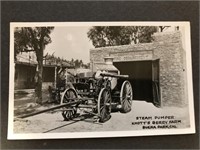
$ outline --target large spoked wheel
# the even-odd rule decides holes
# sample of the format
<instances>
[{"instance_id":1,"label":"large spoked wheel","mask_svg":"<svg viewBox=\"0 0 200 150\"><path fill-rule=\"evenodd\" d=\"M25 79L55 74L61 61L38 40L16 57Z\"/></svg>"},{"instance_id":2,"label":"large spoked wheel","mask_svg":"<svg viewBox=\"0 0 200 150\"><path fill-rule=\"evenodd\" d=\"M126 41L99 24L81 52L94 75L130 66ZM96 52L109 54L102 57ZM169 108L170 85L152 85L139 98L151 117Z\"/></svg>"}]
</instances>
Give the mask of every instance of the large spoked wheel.
<instances>
[{"instance_id":1,"label":"large spoked wheel","mask_svg":"<svg viewBox=\"0 0 200 150\"><path fill-rule=\"evenodd\" d=\"M111 117L111 95L110 90L109 90L105 88L101 89L101 90L98 97L98 110L99 122L104 122L108 121Z\"/></svg>"},{"instance_id":2,"label":"large spoked wheel","mask_svg":"<svg viewBox=\"0 0 200 150\"><path fill-rule=\"evenodd\" d=\"M63 108L62 115L64 119L64 121L68 121L73 119L75 116L77 112L77 106L76 104L74 105L68 106ZM78 97L77 94L74 89L70 88L71 89L66 89L63 94L61 100L61 104L66 103L73 102L76 100L74 99Z\"/></svg>"},{"instance_id":3,"label":"large spoked wheel","mask_svg":"<svg viewBox=\"0 0 200 150\"><path fill-rule=\"evenodd\" d=\"M129 81L124 81L121 88L120 94L120 98L121 108L120 112L125 113L130 112L131 110L132 105L133 93L132 87Z\"/></svg>"}]
</instances>

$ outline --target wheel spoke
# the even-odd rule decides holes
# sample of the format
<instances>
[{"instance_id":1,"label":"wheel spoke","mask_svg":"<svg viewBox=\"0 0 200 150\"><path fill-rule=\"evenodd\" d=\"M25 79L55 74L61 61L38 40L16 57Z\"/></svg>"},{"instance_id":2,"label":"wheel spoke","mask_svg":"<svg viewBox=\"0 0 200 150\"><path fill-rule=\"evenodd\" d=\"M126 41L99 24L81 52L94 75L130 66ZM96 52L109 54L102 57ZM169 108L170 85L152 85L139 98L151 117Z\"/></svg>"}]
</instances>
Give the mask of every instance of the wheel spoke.
<instances>
[{"instance_id":1,"label":"wheel spoke","mask_svg":"<svg viewBox=\"0 0 200 150\"><path fill-rule=\"evenodd\" d=\"M101 110L101 114L100 112L102 118L104 118L105 114L105 107Z\"/></svg>"},{"instance_id":2,"label":"wheel spoke","mask_svg":"<svg viewBox=\"0 0 200 150\"><path fill-rule=\"evenodd\" d=\"M71 109L69 110L63 111L63 112L62 114L65 120L69 120L73 119L74 115L75 117L76 111L77 111L76 106L72 105L72 106L65 107L64 109ZM66 90L64 94L62 102L63 101L65 103L71 102L75 100L73 99L78 97L77 96L74 90L73 89L69 89L67 90Z\"/></svg>"},{"instance_id":3,"label":"wheel spoke","mask_svg":"<svg viewBox=\"0 0 200 150\"><path fill-rule=\"evenodd\" d=\"M132 101L131 99L126 101L129 103L127 104L131 105Z\"/></svg>"},{"instance_id":4,"label":"wheel spoke","mask_svg":"<svg viewBox=\"0 0 200 150\"><path fill-rule=\"evenodd\" d=\"M108 95L106 91L104 96L103 100L104 98L104 103L105 103L108 97Z\"/></svg>"},{"instance_id":5,"label":"wheel spoke","mask_svg":"<svg viewBox=\"0 0 200 150\"><path fill-rule=\"evenodd\" d=\"M127 104L130 108L131 104L131 100L127 100Z\"/></svg>"},{"instance_id":6,"label":"wheel spoke","mask_svg":"<svg viewBox=\"0 0 200 150\"><path fill-rule=\"evenodd\" d=\"M100 109L101 112L103 110L105 106L103 105Z\"/></svg>"},{"instance_id":7,"label":"wheel spoke","mask_svg":"<svg viewBox=\"0 0 200 150\"><path fill-rule=\"evenodd\" d=\"M127 94L131 94L132 90L131 92L131 88L129 88L127 92Z\"/></svg>"},{"instance_id":8,"label":"wheel spoke","mask_svg":"<svg viewBox=\"0 0 200 150\"><path fill-rule=\"evenodd\" d=\"M64 96L65 100L68 100L68 98L65 94Z\"/></svg>"},{"instance_id":9,"label":"wheel spoke","mask_svg":"<svg viewBox=\"0 0 200 150\"><path fill-rule=\"evenodd\" d=\"M110 94L108 93L106 98L105 99L105 103L110 102Z\"/></svg>"},{"instance_id":10,"label":"wheel spoke","mask_svg":"<svg viewBox=\"0 0 200 150\"><path fill-rule=\"evenodd\" d=\"M66 93L66 95L69 99L70 95L68 94L70 94L68 90Z\"/></svg>"}]
</instances>

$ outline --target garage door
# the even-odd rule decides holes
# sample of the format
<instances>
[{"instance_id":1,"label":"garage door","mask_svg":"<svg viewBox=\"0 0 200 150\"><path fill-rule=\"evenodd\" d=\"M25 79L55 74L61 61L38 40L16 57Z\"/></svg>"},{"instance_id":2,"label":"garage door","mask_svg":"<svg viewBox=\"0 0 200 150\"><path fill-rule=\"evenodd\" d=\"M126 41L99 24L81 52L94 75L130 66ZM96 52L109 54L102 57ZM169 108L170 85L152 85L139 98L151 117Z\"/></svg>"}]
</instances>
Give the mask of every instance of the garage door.
<instances>
[{"instance_id":1,"label":"garage door","mask_svg":"<svg viewBox=\"0 0 200 150\"><path fill-rule=\"evenodd\" d=\"M153 103L153 96L152 77L153 73L152 72L152 61L132 61L130 62L114 62L114 65L120 70L120 74L126 74L130 76L129 81L131 82L133 89L134 97L133 95L134 100L137 100L151 102Z\"/></svg>"}]
</instances>

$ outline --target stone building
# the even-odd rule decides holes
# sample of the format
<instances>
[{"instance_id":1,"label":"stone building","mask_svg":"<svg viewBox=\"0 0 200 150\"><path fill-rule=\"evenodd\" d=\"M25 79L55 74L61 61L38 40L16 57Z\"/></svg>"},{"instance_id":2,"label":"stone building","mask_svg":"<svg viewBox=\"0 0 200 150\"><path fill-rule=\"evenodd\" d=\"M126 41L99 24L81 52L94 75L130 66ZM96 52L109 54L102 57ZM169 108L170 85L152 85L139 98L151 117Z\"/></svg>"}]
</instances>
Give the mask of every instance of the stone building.
<instances>
[{"instance_id":1,"label":"stone building","mask_svg":"<svg viewBox=\"0 0 200 150\"><path fill-rule=\"evenodd\" d=\"M175 32L155 33L153 37L154 41L151 43L146 43L131 45L127 45L106 47L91 49L90 52L90 57L91 65L93 65L104 62L104 58L109 56L114 58L113 63L116 68L120 71L120 74L125 74L129 75L129 80L132 84L134 96L134 100L138 100L150 102L159 107L164 106L184 106L187 102L187 96L185 91L186 89L185 70L185 52L182 41L183 37L181 32L177 31Z\"/></svg>"},{"instance_id":2,"label":"stone building","mask_svg":"<svg viewBox=\"0 0 200 150\"><path fill-rule=\"evenodd\" d=\"M35 87L35 83L34 78L36 73L37 67L37 65L36 56L34 52L23 52L19 54L18 54L15 61L15 81L14 79L15 85L15 90L24 89L34 89ZM43 81L42 88L44 89L48 89L49 87L54 85L55 86L58 76L59 72L70 68L74 68L75 67L66 62L59 62L55 60L57 59L47 58L43 60Z\"/></svg>"}]
</instances>

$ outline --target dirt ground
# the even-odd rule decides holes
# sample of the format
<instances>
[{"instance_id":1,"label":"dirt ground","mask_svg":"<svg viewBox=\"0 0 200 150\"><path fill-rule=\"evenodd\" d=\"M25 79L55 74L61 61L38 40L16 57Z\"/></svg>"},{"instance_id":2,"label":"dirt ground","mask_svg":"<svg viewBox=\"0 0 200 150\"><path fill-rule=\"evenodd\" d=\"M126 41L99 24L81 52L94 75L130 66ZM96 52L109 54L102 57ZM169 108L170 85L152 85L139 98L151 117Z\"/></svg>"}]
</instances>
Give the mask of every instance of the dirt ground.
<instances>
[{"instance_id":1,"label":"dirt ground","mask_svg":"<svg viewBox=\"0 0 200 150\"><path fill-rule=\"evenodd\" d=\"M148 103L144 101L138 101L134 100L132 104L132 111L128 113L112 112L111 119L104 123L98 123L94 116L90 116L80 112L80 116L70 121L63 121L63 116L62 118L61 112L53 112L55 113L50 112L41 114L31 117L25 119L15 120L14 123L14 133L49 133L72 132L76 132L109 131L118 131L137 130L141 130L145 125L147 128L157 126L157 124L166 128L184 128L189 127L189 115L187 107L169 107L159 108L155 107L152 103ZM151 123L147 125L148 121L156 121L158 122ZM169 124L172 126L168 126L170 120L173 121ZM158 118L163 117L169 116L168 118ZM155 117L159 119L156 120ZM146 124L143 123L146 122Z\"/></svg>"}]
</instances>

